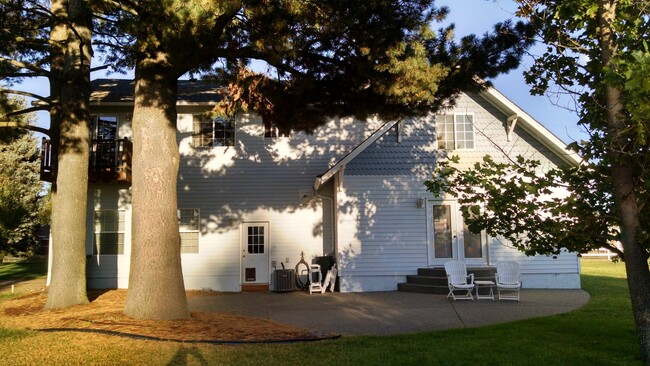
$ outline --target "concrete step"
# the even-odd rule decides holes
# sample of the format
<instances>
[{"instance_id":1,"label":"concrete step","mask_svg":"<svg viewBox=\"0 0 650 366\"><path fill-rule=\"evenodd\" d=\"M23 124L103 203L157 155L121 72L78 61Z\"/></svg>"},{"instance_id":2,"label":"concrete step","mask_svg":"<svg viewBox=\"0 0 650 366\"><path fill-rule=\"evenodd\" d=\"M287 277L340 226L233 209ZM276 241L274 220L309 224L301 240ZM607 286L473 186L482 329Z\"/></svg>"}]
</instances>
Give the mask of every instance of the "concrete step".
<instances>
[{"instance_id":1,"label":"concrete step","mask_svg":"<svg viewBox=\"0 0 650 366\"><path fill-rule=\"evenodd\" d=\"M447 279L444 277L434 277L417 275L411 275L407 277L407 283L438 286L447 287Z\"/></svg>"},{"instance_id":2,"label":"concrete step","mask_svg":"<svg viewBox=\"0 0 650 366\"><path fill-rule=\"evenodd\" d=\"M448 291L446 274L444 268L440 267L434 267L430 268L419 268L417 271L417 275L411 275L407 276L407 282L398 284L398 290L401 291L438 294L446 295ZM467 270L468 274L474 273L474 280L487 280L494 281L496 269L495 267L468 267Z\"/></svg>"},{"instance_id":3,"label":"concrete step","mask_svg":"<svg viewBox=\"0 0 650 366\"><path fill-rule=\"evenodd\" d=\"M426 293L432 294L447 295L449 291L447 285L443 286L427 285L423 284L405 283L399 283L398 286L398 290L407 292Z\"/></svg>"}]
</instances>

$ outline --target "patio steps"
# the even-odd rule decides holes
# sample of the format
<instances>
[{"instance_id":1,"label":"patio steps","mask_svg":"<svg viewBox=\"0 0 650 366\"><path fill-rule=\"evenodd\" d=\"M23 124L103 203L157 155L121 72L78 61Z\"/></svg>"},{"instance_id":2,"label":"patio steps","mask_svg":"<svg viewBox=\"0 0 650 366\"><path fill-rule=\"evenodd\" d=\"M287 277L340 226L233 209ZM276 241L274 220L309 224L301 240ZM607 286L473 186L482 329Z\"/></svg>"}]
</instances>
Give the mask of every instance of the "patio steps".
<instances>
[{"instance_id":1,"label":"patio steps","mask_svg":"<svg viewBox=\"0 0 650 366\"><path fill-rule=\"evenodd\" d=\"M416 275L411 275L407 276L407 282L398 284L398 290L408 292L427 293L445 295L449 292L447 284L447 280L445 271L443 267L437 268L419 268ZM490 280L494 281L496 269L495 267L468 267L467 269L468 273L474 273L475 280Z\"/></svg>"}]
</instances>

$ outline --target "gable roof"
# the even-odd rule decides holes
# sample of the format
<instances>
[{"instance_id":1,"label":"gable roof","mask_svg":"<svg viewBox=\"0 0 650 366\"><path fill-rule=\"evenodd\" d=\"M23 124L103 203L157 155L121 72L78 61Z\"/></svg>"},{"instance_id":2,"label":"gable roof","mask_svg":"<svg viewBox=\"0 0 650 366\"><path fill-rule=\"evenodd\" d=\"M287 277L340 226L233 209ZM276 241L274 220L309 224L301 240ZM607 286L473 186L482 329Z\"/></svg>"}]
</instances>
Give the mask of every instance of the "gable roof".
<instances>
[{"instance_id":1,"label":"gable roof","mask_svg":"<svg viewBox=\"0 0 650 366\"><path fill-rule=\"evenodd\" d=\"M582 162L582 158L576 153L567 149L567 145L540 123L497 90L491 87L478 94L500 111L506 115L509 123L513 123L512 128L517 124L546 147L563 161L572 166L577 166ZM386 132L398 122L394 121L386 123L324 173L316 178L313 189L317 190L337 173L343 170L347 164L360 154L368 147L386 133Z\"/></svg>"},{"instance_id":2,"label":"gable roof","mask_svg":"<svg viewBox=\"0 0 650 366\"><path fill-rule=\"evenodd\" d=\"M576 153L567 149L567 144L564 142L531 116L504 95L494 88L490 87L479 95L489 102L496 108L506 115L509 121L513 121L531 135L539 141L566 163L572 166L577 166L582 162L582 158Z\"/></svg>"},{"instance_id":3,"label":"gable roof","mask_svg":"<svg viewBox=\"0 0 650 366\"><path fill-rule=\"evenodd\" d=\"M133 79L96 79L91 81L91 90L90 103L96 105L132 105L134 102L134 92L135 84ZM223 98L221 92L223 89L217 82L201 80L178 80L178 95L177 99L179 105L189 105L212 104L219 101Z\"/></svg>"},{"instance_id":4,"label":"gable roof","mask_svg":"<svg viewBox=\"0 0 650 366\"><path fill-rule=\"evenodd\" d=\"M362 152L369 146L382 136L394 126L397 124L397 121L389 121L383 125L345 156L323 174L317 177L313 187L317 191L323 183L327 182L330 179L338 172L345 168L345 166Z\"/></svg>"}]
</instances>

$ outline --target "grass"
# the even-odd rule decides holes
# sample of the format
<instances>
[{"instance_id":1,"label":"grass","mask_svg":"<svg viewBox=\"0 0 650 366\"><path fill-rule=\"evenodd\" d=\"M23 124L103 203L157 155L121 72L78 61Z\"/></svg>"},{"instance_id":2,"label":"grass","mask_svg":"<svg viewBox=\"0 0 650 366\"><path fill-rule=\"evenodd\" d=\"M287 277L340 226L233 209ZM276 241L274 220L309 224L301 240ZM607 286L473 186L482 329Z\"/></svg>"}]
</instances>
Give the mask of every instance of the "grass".
<instances>
[{"instance_id":1,"label":"grass","mask_svg":"<svg viewBox=\"0 0 650 366\"><path fill-rule=\"evenodd\" d=\"M40 261L36 262L28 262L6 263L0 263L0 281L16 279L36 279L45 277L47 273L47 261Z\"/></svg>"},{"instance_id":2,"label":"grass","mask_svg":"<svg viewBox=\"0 0 650 366\"><path fill-rule=\"evenodd\" d=\"M588 305L576 311L561 315L469 329L463 329L384 337L345 337L339 340L313 343L239 346L219 346L130 340L121 338L79 333L42 333L20 330L0 329L0 359L7 364L87 364L118 365L147 364L184 365L256 365L260 364L327 365L525 365L639 365L640 361L623 264L596 260L583 260L582 287L592 295Z\"/></svg>"}]
</instances>

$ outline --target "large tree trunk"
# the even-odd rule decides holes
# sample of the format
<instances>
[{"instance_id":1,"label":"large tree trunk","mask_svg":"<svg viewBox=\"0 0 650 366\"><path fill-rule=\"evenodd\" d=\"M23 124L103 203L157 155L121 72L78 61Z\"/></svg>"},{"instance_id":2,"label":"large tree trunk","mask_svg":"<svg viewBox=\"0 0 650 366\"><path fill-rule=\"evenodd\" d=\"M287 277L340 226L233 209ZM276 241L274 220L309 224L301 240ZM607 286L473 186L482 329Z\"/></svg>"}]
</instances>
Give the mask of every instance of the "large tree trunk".
<instances>
[{"instance_id":1,"label":"large tree trunk","mask_svg":"<svg viewBox=\"0 0 650 366\"><path fill-rule=\"evenodd\" d=\"M615 202L620 220L622 242L626 268L627 278L633 313L637 330L641 354L645 364L650 364L650 272L645 251L638 241L638 232L640 228L640 211L635 190L637 186L638 176L634 162L634 157L625 153L629 143L626 132L627 128L621 90L611 85L605 85L605 92L608 132L611 139L608 153L611 159L611 172ZM616 17L616 1L601 0L599 13L601 54L601 62L604 67L612 67L612 59L617 49L613 38L611 25Z\"/></svg>"},{"instance_id":2,"label":"large tree trunk","mask_svg":"<svg viewBox=\"0 0 650 366\"><path fill-rule=\"evenodd\" d=\"M138 63L136 70L135 103L133 118L133 134L132 227L132 241L129 286L124 312L128 316L143 319L176 319L189 317L181 266L180 243L177 208L177 176L179 164L179 153L176 138L176 120L177 76L159 65L147 66L158 61L152 60L145 60Z\"/></svg>"},{"instance_id":3,"label":"large tree trunk","mask_svg":"<svg viewBox=\"0 0 650 366\"><path fill-rule=\"evenodd\" d=\"M90 47L91 27L91 14L87 7L87 2L80 0L52 0L51 10L59 20L52 28L51 35L53 46L51 67L53 76L51 83L52 94L55 98L55 105L52 110L52 126L55 150L58 161L54 168L55 175L52 193L52 265L51 278L46 305L46 309L55 309L88 303L86 287L86 216L88 183L89 129L89 115L88 104L90 89L90 61L92 56Z\"/></svg>"}]
</instances>

